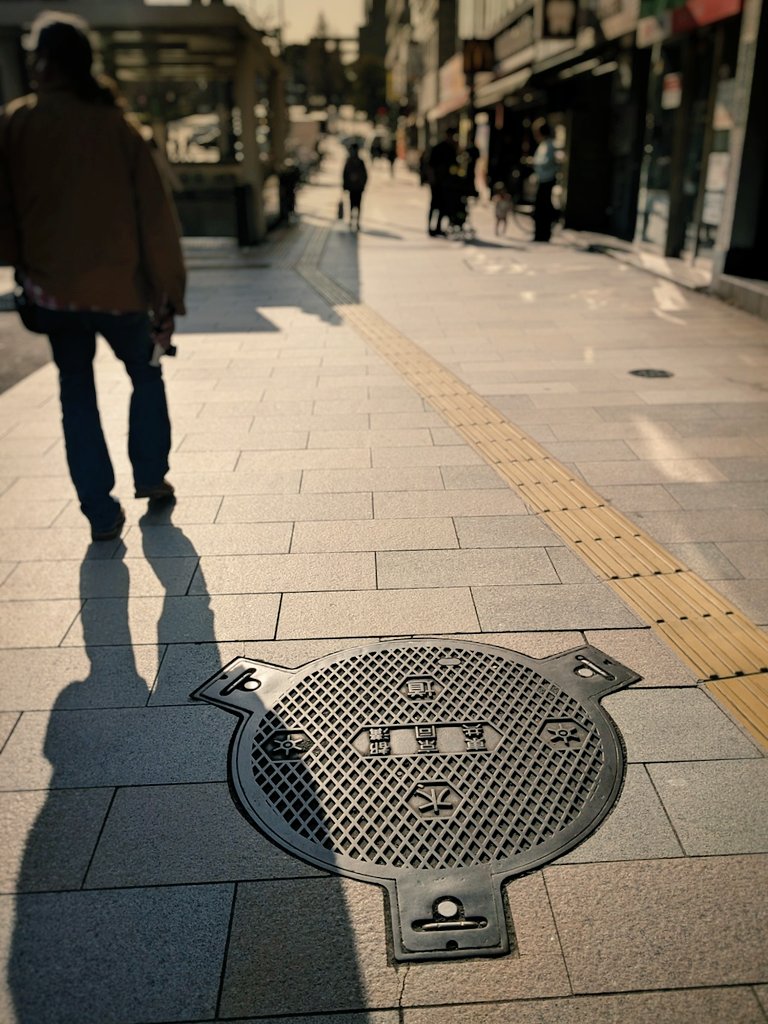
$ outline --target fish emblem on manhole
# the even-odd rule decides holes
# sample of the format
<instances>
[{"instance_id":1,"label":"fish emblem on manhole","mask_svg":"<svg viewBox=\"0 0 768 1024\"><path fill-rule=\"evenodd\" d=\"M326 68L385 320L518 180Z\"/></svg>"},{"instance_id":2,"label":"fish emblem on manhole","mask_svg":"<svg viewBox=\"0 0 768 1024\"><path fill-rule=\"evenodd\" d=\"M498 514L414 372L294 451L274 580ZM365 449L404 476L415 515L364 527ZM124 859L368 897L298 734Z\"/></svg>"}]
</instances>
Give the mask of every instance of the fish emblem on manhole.
<instances>
[{"instance_id":1,"label":"fish emblem on manhole","mask_svg":"<svg viewBox=\"0 0 768 1024\"><path fill-rule=\"evenodd\" d=\"M292 670L240 656L195 690L194 697L221 707L241 719L230 748L229 779L240 808L249 821L284 850L330 872L383 886L388 891L393 946L396 958L404 961L502 955L514 944L502 890L504 880L540 867L570 850L598 828L619 795L624 775L623 745L617 728L598 702L641 677L594 647L586 646L539 660L503 648L471 642L426 639L381 642L338 652Z\"/></svg>"}]
</instances>

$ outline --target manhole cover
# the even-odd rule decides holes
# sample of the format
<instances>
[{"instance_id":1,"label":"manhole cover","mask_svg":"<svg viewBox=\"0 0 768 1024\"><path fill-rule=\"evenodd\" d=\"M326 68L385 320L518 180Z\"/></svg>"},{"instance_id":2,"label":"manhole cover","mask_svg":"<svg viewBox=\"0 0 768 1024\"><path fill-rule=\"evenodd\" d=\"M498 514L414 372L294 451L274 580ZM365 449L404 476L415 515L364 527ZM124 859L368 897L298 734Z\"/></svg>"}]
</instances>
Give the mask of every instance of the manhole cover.
<instances>
[{"instance_id":1,"label":"manhole cover","mask_svg":"<svg viewBox=\"0 0 768 1024\"><path fill-rule=\"evenodd\" d=\"M629 371L630 374L640 377L647 378L669 378L673 376L672 372L661 369L646 368L648 369L640 369Z\"/></svg>"},{"instance_id":2,"label":"manhole cover","mask_svg":"<svg viewBox=\"0 0 768 1024\"><path fill-rule=\"evenodd\" d=\"M615 726L597 702L601 697L640 678L590 645L541 661L494 646L466 642L420 640L383 642L340 652L291 670L244 658L235 659L193 694L241 717L230 751L230 779L243 812L259 829L285 850L329 871L384 886L389 891L394 951L398 959L441 959L506 953L510 944L501 889L503 880L557 858L588 836L608 813L620 790L623 777L623 749Z\"/></svg>"}]
</instances>

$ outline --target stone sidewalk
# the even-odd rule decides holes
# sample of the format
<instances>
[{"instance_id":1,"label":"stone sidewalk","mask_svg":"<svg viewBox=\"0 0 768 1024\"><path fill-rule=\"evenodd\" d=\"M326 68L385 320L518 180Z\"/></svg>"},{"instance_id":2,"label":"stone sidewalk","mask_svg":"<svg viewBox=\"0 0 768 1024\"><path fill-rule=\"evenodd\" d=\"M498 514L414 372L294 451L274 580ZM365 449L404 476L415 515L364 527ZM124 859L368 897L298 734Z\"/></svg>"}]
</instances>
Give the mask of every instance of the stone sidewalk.
<instances>
[{"instance_id":1,"label":"stone sidewalk","mask_svg":"<svg viewBox=\"0 0 768 1024\"><path fill-rule=\"evenodd\" d=\"M65 470L54 371L49 364L0 397L0 690L3 943L8 969L0 1020L18 1024L260 1021L348 1024L755 1024L768 1021L768 796L765 752L712 701L693 675L344 319L293 268L317 230L328 233L319 266L357 300L440 361L762 626L768 624L768 337L761 321L558 238L549 248L492 236L490 209L476 209L477 243L466 245L426 237L426 195L406 172L374 167L359 237L335 221L337 168L300 194L301 228L241 259L224 247L193 247L190 301L176 360L164 363L175 436L171 475L180 500L163 515L132 499L125 443L127 386L121 369L104 349L97 359L102 414L130 524L120 542L91 546ZM589 642L641 674L641 682L604 700L626 743L627 777L617 808L588 840L560 859L505 886L517 947L501 959L398 965L388 955L383 890L325 874L273 847L239 816L227 787L227 753L235 719L190 699L191 691L237 654L291 666L373 639L417 634L482 640L539 658ZM669 379L639 379L630 370L667 369Z\"/></svg>"}]
</instances>

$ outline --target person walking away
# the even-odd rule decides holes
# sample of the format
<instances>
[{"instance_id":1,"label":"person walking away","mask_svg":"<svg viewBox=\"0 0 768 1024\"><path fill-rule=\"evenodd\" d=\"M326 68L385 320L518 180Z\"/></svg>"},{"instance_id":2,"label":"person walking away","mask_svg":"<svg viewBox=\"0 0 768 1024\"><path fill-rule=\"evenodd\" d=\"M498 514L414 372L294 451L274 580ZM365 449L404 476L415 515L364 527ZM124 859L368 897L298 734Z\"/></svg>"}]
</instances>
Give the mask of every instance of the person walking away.
<instances>
[{"instance_id":1,"label":"person walking away","mask_svg":"<svg viewBox=\"0 0 768 1024\"><path fill-rule=\"evenodd\" d=\"M350 229L360 230L360 211L362 195L367 183L368 176L366 167L359 155L359 146L353 142L349 149L349 156L344 166L343 173L343 190L349 192L350 212Z\"/></svg>"},{"instance_id":2,"label":"person walking away","mask_svg":"<svg viewBox=\"0 0 768 1024\"><path fill-rule=\"evenodd\" d=\"M448 215L451 170L455 165L457 157L457 145L456 134L453 129L447 129L443 140L433 147L428 158L429 180L431 192L431 197L428 221L428 233L432 236L445 235L442 225L443 218Z\"/></svg>"},{"instance_id":3,"label":"person walking away","mask_svg":"<svg viewBox=\"0 0 768 1024\"><path fill-rule=\"evenodd\" d=\"M534 241L546 242L550 240L554 215L552 200L552 193L556 179L557 167L556 157L549 124L542 118L534 122L532 130L537 146L532 159L533 169L537 177L537 189L534 208Z\"/></svg>"},{"instance_id":4,"label":"person walking away","mask_svg":"<svg viewBox=\"0 0 768 1024\"><path fill-rule=\"evenodd\" d=\"M122 506L111 494L116 481L101 426L93 370L97 333L102 335L125 366L131 380L128 447L137 498L170 499L175 491L166 478L171 440L169 418L158 354L170 350L175 314L184 314L185 272L175 214L148 145L124 115L113 90L93 76L87 24L75 16L48 13L38 16L31 31L35 93L10 103L0 116L0 262L14 266L34 319L34 329L48 335L59 377L63 428L69 471L94 541L118 538L126 519Z\"/></svg>"},{"instance_id":5,"label":"person walking away","mask_svg":"<svg viewBox=\"0 0 768 1024\"><path fill-rule=\"evenodd\" d=\"M395 168L395 164L397 157L397 145L395 139L392 139L388 147L386 155L390 165L390 176L394 178Z\"/></svg>"}]
</instances>

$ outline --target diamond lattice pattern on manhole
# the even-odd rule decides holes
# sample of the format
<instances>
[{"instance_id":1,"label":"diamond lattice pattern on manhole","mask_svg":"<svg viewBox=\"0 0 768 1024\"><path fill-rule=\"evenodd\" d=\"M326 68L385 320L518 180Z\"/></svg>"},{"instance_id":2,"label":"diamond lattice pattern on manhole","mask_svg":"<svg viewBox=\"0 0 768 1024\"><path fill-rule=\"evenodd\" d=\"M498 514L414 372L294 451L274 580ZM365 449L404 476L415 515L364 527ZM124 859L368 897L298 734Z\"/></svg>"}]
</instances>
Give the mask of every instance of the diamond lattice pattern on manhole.
<instances>
[{"instance_id":1,"label":"diamond lattice pattern on manhole","mask_svg":"<svg viewBox=\"0 0 768 1024\"><path fill-rule=\"evenodd\" d=\"M439 660L453 656L453 649L409 650L395 647L336 662L304 677L265 717L253 740L253 776L277 812L297 834L330 850L373 864L416 868L447 869L513 857L548 839L575 820L593 790L604 759L596 729L578 702L531 670L479 651L463 661L459 681L453 667L442 667ZM406 679L418 675L434 677L444 688L440 695L440 717L462 721L491 721L504 737L493 758L430 754L428 771L462 796L447 835L440 819L428 820L408 806L414 779L423 768L424 758L362 758L349 741L359 724L401 722L414 717L413 703L401 690ZM272 735L287 730L310 731L322 720L324 736L301 760L275 762L266 755ZM542 722L567 720L580 726L580 743L552 745L541 737ZM429 707L421 706L421 718L429 720ZM374 686L362 686L360 680L376 678Z\"/></svg>"}]
</instances>

